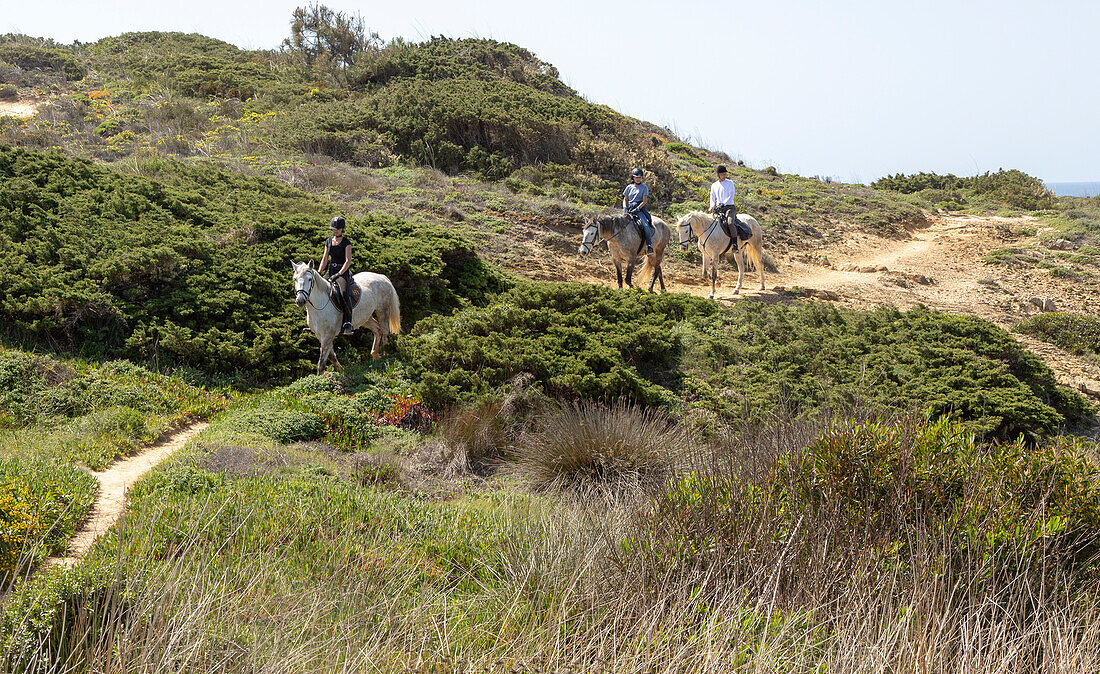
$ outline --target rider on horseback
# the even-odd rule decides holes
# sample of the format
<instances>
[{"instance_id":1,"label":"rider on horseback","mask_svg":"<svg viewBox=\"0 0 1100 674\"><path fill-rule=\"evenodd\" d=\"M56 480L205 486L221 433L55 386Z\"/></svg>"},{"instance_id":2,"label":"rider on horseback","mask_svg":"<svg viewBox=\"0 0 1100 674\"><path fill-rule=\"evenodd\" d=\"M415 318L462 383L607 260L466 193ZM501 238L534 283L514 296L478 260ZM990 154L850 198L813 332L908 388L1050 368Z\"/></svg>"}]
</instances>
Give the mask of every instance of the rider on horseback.
<instances>
[{"instance_id":1,"label":"rider on horseback","mask_svg":"<svg viewBox=\"0 0 1100 674\"><path fill-rule=\"evenodd\" d=\"M648 201L649 189L644 182L644 171L640 168L633 168L631 172L631 183L627 185L623 192L623 208L626 213L634 217L639 222L641 231L645 239L647 247L647 255L653 255L651 220L650 216L645 207Z\"/></svg>"},{"instance_id":2,"label":"rider on horseback","mask_svg":"<svg viewBox=\"0 0 1100 674\"><path fill-rule=\"evenodd\" d=\"M711 185L709 211L715 212L723 227L735 242L738 236L737 219L737 212L735 204L735 184L727 178L727 170L725 166L719 165L716 171L718 180Z\"/></svg>"},{"instance_id":3,"label":"rider on horseback","mask_svg":"<svg viewBox=\"0 0 1100 674\"><path fill-rule=\"evenodd\" d=\"M343 300L342 307L344 321L342 329L343 334L350 335L355 332L351 322L351 299L349 290L350 284L350 270L352 248L350 239L344 237L345 221L343 217L337 216L332 219L330 228L334 236L326 239L324 252L320 263L319 268L326 271L330 281L337 287L339 295Z\"/></svg>"}]
</instances>

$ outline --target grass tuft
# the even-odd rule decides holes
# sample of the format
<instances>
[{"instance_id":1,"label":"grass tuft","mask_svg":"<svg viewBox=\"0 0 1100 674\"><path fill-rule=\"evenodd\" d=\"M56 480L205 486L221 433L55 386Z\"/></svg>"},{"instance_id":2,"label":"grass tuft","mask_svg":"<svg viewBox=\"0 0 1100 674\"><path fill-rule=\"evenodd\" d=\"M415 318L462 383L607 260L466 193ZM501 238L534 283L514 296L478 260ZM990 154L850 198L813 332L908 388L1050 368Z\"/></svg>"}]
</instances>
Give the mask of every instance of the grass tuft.
<instances>
[{"instance_id":1,"label":"grass tuft","mask_svg":"<svg viewBox=\"0 0 1100 674\"><path fill-rule=\"evenodd\" d=\"M522 479L536 489L583 483L608 483L622 481L658 482L667 476L673 466L692 444L691 434L664 413L655 409L619 403L609 407L595 402L580 402L551 409L539 422L541 427L527 432L519 440L514 450L513 468Z\"/></svg>"}]
</instances>

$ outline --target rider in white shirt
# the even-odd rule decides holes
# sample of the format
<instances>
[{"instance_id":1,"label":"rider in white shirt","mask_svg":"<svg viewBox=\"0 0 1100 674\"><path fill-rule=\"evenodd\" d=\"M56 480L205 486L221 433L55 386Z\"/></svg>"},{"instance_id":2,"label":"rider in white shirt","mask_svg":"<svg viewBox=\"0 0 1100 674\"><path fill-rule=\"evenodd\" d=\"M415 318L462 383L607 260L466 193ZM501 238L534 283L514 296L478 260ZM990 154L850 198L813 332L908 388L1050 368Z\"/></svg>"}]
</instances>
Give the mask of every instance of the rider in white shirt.
<instances>
[{"instance_id":1,"label":"rider in white shirt","mask_svg":"<svg viewBox=\"0 0 1100 674\"><path fill-rule=\"evenodd\" d=\"M710 205L708 210L716 213L720 220L724 218L731 227L735 227L737 223L737 213L735 203L735 186L732 180L727 179L727 170L725 166L719 165L716 171L718 180L711 185L710 194ZM731 230L736 237L736 229Z\"/></svg>"}]
</instances>

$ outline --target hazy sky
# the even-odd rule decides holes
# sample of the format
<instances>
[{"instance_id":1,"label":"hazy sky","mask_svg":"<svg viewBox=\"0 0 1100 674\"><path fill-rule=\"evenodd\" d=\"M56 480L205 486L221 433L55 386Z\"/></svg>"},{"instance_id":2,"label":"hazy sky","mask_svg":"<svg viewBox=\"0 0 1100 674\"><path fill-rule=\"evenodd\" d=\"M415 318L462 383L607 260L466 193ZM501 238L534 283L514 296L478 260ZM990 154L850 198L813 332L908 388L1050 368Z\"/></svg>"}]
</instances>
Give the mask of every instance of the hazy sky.
<instances>
[{"instance_id":1,"label":"hazy sky","mask_svg":"<svg viewBox=\"0 0 1100 674\"><path fill-rule=\"evenodd\" d=\"M559 68L562 78L588 99L668 127L696 143L723 151L756 167L774 165L782 171L864 182L888 173L929 170L967 174L1016 167L1050 181L1100 180L1100 3L1095 0L1002 1L972 0L909 2L866 0L843 2L602 2L566 0L539 4L499 0L471 1L352 2L329 0L329 7L361 14L369 27L385 38L425 39L432 35L489 37L522 45ZM305 0L59 2L48 0L0 0L0 32L20 32L65 42L88 41L137 29L198 32L251 48L275 48L288 33L291 11Z\"/></svg>"}]
</instances>

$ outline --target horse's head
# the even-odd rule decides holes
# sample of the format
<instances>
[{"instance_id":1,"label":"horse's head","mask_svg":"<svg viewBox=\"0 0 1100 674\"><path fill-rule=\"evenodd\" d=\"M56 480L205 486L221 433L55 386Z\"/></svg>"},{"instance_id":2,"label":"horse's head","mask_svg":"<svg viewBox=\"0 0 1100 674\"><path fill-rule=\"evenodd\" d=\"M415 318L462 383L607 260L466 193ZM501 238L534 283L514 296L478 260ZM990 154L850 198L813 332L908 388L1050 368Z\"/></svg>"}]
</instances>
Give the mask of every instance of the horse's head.
<instances>
[{"instance_id":1,"label":"horse's head","mask_svg":"<svg viewBox=\"0 0 1100 674\"><path fill-rule=\"evenodd\" d=\"M597 220L585 218L585 224L582 233L582 242L577 253L583 255L590 253L595 247L599 240L599 224Z\"/></svg>"},{"instance_id":2,"label":"horse's head","mask_svg":"<svg viewBox=\"0 0 1100 674\"><path fill-rule=\"evenodd\" d=\"M297 263L292 261L293 276L295 292L295 301L297 306L302 307L307 304L315 282L313 262L305 263Z\"/></svg>"},{"instance_id":3,"label":"horse's head","mask_svg":"<svg viewBox=\"0 0 1100 674\"><path fill-rule=\"evenodd\" d=\"M686 251L694 236L692 225L693 217L693 213L687 213L678 220L677 227L680 247L682 251Z\"/></svg>"}]
</instances>

